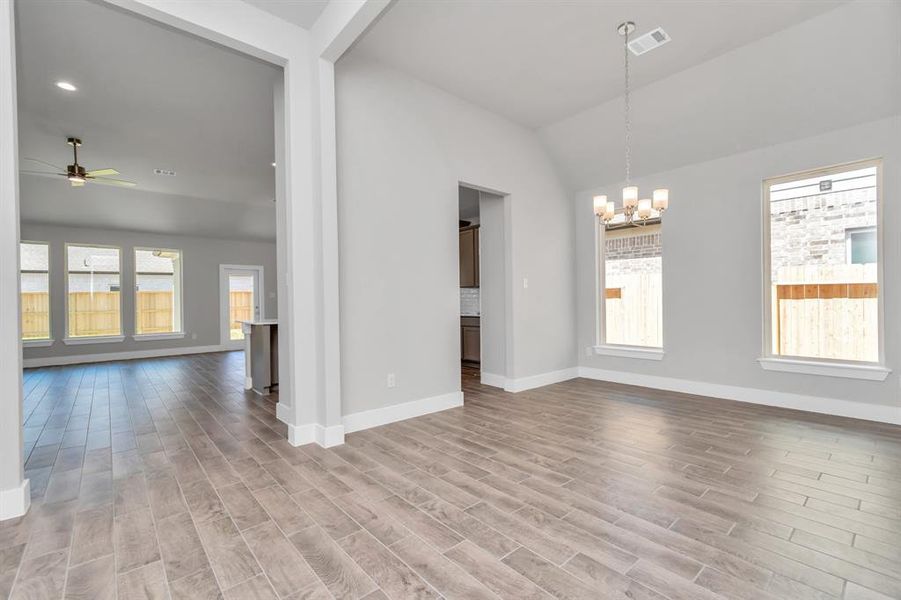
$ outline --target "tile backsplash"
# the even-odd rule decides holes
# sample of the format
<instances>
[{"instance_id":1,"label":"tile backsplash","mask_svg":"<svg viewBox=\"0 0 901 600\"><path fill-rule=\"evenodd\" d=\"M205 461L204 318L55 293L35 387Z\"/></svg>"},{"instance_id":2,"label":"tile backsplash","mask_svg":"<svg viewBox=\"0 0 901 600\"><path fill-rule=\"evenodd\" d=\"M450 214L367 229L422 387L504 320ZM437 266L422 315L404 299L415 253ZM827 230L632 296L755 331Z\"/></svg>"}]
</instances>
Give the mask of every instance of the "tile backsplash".
<instances>
[{"instance_id":1,"label":"tile backsplash","mask_svg":"<svg viewBox=\"0 0 901 600\"><path fill-rule=\"evenodd\" d=\"M460 314L463 316L480 316L480 288L460 288Z\"/></svg>"}]
</instances>

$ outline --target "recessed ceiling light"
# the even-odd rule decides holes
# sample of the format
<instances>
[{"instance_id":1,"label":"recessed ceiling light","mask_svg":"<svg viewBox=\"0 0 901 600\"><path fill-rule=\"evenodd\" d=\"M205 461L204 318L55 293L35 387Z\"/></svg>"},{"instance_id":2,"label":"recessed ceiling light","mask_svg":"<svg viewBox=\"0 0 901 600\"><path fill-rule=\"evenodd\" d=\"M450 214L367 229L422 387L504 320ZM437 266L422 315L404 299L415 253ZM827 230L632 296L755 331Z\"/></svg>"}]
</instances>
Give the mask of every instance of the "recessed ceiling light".
<instances>
[{"instance_id":1,"label":"recessed ceiling light","mask_svg":"<svg viewBox=\"0 0 901 600\"><path fill-rule=\"evenodd\" d=\"M272 167L276 167L276 163L274 162L271 163Z\"/></svg>"},{"instance_id":2,"label":"recessed ceiling light","mask_svg":"<svg viewBox=\"0 0 901 600\"><path fill-rule=\"evenodd\" d=\"M69 91L76 91L77 87L71 83L66 81L57 81L56 86L64 90Z\"/></svg>"}]
</instances>

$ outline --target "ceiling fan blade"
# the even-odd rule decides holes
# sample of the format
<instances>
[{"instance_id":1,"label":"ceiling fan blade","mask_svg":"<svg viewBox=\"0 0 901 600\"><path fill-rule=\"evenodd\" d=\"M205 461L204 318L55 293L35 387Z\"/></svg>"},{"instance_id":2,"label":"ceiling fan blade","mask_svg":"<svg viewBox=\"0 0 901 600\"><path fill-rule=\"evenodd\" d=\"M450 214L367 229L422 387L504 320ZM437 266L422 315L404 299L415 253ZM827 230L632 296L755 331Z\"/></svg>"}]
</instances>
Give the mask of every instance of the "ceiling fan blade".
<instances>
[{"instance_id":1,"label":"ceiling fan blade","mask_svg":"<svg viewBox=\"0 0 901 600\"><path fill-rule=\"evenodd\" d=\"M19 170L20 174L25 174L34 175L55 177L56 176L67 176L67 173L55 173L43 171L23 170Z\"/></svg>"},{"instance_id":2,"label":"ceiling fan blade","mask_svg":"<svg viewBox=\"0 0 901 600\"><path fill-rule=\"evenodd\" d=\"M138 185L134 182L124 180L110 179L101 177L92 177L87 180L94 183L123 187L133 187Z\"/></svg>"},{"instance_id":3,"label":"ceiling fan blade","mask_svg":"<svg viewBox=\"0 0 901 600\"><path fill-rule=\"evenodd\" d=\"M64 171L64 168L39 159L26 157L23 157L23 161L24 160L40 163L47 166L59 171Z\"/></svg>"},{"instance_id":4,"label":"ceiling fan blade","mask_svg":"<svg viewBox=\"0 0 901 600\"><path fill-rule=\"evenodd\" d=\"M119 173L117 170L110 168L93 170L86 172L86 176L91 177L119 175Z\"/></svg>"}]
</instances>

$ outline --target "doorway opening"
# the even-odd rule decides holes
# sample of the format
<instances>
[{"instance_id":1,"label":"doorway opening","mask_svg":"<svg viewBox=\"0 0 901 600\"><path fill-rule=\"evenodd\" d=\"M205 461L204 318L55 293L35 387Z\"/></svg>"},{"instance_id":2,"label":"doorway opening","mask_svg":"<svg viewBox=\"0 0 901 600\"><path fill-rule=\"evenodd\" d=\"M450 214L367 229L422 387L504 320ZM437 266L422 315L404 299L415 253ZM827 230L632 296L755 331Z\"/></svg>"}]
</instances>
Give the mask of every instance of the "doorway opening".
<instances>
[{"instance_id":1,"label":"doorway opening","mask_svg":"<svg viewBox=\"0 0 901 600\"><path fill-rule=\"evenodd\" d=\"M220 265L220 338L222 344L240 348L245 337L243 323L258 321L266 318L263 293L263 278L264 270L262 266Z\"/></svg>"},{"instance_id":2,"label":"doorway opening","mask_svg":"<svg viewBox=\"0 0 901 600\"><path fill-rule=\"evenodd\" d=\"M504 388L508 371L507 365L510 355L508 335L508 318L512 288L508 279L510 254L509 249L510 239L509 224L510 201L509 196L461 182L458 186L459 283L460 291L460 348L461 386L464 392L482 384Z\"/></svg>"}]
</instances>

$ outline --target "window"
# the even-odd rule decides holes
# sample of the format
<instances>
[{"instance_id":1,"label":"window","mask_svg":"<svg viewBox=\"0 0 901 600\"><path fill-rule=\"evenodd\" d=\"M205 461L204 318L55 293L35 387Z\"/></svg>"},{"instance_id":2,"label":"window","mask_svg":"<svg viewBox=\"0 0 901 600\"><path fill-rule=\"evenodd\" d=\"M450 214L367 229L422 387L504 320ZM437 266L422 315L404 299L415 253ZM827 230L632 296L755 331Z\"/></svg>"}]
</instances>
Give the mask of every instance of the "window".
<instances>
[{"instance_id":1,"label":"window","mask_svg":"<svg viewBox=\"0 0 901 600\"><path fill-rule=\"evenodd\" d=\"M662 348L662 276L661 225L657 223L639 227L606 230L602 223L599 239L603 240L603 253L601 262L603 289L603 307L601 311L603 343L610 345L622 345L655 348Z\"/></svg>"},{"instance_id":2,"label":"window","mask_svg":"<svg viewBox=\"0 0 901 600\"><path fill-rule=\"evenodd\" d=\"M878 231L880 215L880 161L867 161L783 177L765 181L765 252L767 335L766 350L773 356L821 359L841 361L881 362L880 323L880 252Z\"/></svg>"},{"instance_id":3,"label":"window","mask_svg":"<svg viewBox=\"0 0 901 600\"><path fill-rule=\"evenodd\" d=\"M140 335L182 333L181 298L181 251L168 249L139 249L135 248L135 334Z\"/></svg>"},{"instance_id":4,"label":"window","mask_svg":"<svg viewBox=\"0 0 901 600\"><path fill-rule=\"evenodd\" d=\"M67 337L71 339L98 337L121 336L120 252L118 248L76 245L66 246L67 276Z\"/></svg>"},{"instance_id":5,"label":"window","mask_svg":"<svg viewBox=\"0 0 901 600\"><path fill-rule=\"evenodd\" d=\"M23 340L50 340L49 249L48 243L24 242L20 244L21 326Z\"/></svg>"}]
</instances>

